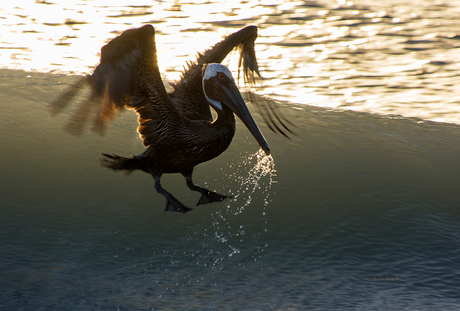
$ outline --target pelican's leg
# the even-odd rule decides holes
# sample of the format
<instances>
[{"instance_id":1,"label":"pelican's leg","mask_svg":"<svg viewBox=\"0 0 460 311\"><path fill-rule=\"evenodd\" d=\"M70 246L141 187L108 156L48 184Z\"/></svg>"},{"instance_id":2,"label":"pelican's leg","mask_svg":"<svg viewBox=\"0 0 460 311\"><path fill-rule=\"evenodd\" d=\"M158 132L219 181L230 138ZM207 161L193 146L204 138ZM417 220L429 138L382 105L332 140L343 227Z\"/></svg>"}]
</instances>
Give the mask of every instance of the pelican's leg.
<instances>
[{"instance_id":1,"label":"pelican's leg","mask_svg":"<svg viewBox=\"0 0 460 311\"><path fill-rule=\"evenodd\" d=\"M186 213L188 211L192 209L188 208L181 203L170 193L163 189L160 183L160 181L161 175L154 176L155 182L155 187L158 193L159 193L166 197L167 201L165 208L165 211L169 211Z\"/></svg>"},{"instance_id":2,"label":"pelican's leg","mask_svg":"<svg viewBox=\"0 0 460 311\"><path fill-rule=\"evenodd\" d=\"M206 204L216 202L220 202L225 199L230 197L216 193L204 188L194 185L192 179L192 172L186 172L188 173L183 173L181 174L185 177L187 184L187 186L193 191L197 191L201 193L202 195L199 201L198 200L197 206L201 204Z\"/></svg>"}]
</instances>

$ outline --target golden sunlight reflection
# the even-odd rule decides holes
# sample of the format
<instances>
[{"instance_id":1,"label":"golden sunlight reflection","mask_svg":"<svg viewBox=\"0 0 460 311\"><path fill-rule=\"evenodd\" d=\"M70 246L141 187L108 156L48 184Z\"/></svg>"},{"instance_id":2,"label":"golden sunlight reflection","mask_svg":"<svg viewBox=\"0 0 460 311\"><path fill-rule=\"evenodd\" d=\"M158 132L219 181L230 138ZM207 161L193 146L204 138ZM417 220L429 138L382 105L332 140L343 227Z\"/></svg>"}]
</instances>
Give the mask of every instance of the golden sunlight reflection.
<instances>
[{"instance_id":1,"label":"golden sunlight reflection","mask_svg":"<svg viewBox=\"0 0 460 311\"><path fill-rule=\"evenodd\" d=\"M342 107L361 111L391 113L451 122L460 122L460 92L451 79L458 75L458 39L460 32L456 13L460 7L454 0L445 0L449 5L433 4L427 0L422 0L420 5L410 7L391 1L377 4L367 0L278 1L274 0L222 1L211 0L171 1L132 0L127 3L108 0L16 0L2 2L0 9L0 68L6 69L83 75L90 73L98 62L101 47L124 30L149 23L155 25L159 65L163 78L171 81L179 79L186 62L195 59L196 54L217 43L225 36L249 24L258 25L259 33L255 48L263 78L264 94L276 100L283 100L298 104L308 104L331 108ZM225 64L236 73L238 56L234 54Z\"/></svg>"},{"instance_id":2,"label":"golden sunlight reflection","mask_svg":"<svg viewBox=\"0 0 460 311\"><path fill-rule=\"evenodd\" d=\"M0 27L1 38L0 47L2 51L0 58L0 65L4 67L29 71L57 72L79 74L88 74L97 63L101 47L110 40L128 28L135 27L148 23L153 23L159 34L156 38L160 70L168 80L178 79L186 61L195 58L196 53L219 41L224 36L232 32L222 26L207 32L202 24L231 21L236 17L243 19L274 12L272 6L275 2L263 1L266 7L255 1L249 1L239 4L231 2L223 3L219 2L199 1L181 4L176 1L157 2L153 5L151 1L130 1L130 5L122 5L105 0L85 1L76 0L72 1L63 0L37 1L18 0L13 2L7 2L0 10L3 21ZM199 4L200 14L195 13ZM196 31L183 31L194 28ZM200 2L207 4L200 6Z\"/></svg>"}]
</instances>

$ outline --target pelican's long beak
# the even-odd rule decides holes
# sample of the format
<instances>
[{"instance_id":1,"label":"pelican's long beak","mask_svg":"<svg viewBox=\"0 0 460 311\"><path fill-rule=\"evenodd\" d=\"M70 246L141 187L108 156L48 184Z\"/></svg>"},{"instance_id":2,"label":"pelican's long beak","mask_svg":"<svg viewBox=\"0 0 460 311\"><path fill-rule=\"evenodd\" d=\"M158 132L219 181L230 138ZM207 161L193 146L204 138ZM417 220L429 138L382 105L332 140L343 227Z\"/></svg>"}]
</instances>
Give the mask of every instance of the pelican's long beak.
<instances>
[{"instance_id":1,"label":"pelican's long beak","mask_svg":"<svg viewBox=\"0 0 460 311\"><path fill-rule=\"evenodd\" d=\"M232 82L225 85L220 85L223 92L226 96L221 96L224 98L219 98L222 102L230 108L243 122L257 141L267 156L271 153L267 143L264 137L248 109L246 104L242 97L242 96L234 82Z\"/></svg>"}]
</instances>

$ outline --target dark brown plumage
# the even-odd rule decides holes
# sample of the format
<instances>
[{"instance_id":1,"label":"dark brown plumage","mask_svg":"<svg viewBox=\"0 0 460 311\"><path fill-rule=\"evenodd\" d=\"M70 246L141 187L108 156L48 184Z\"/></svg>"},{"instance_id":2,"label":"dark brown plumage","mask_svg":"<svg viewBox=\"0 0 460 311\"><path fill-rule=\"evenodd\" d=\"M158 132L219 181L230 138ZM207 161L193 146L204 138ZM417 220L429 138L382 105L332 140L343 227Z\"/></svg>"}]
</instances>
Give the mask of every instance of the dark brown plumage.
<instances>
[{"instance_id":1,"label":"dark brown plumage","mask_svg":"<svg viewBox=\"0 0 460 311\"><path fill-rule=\"evenodd\" d=\"M102 133L111 119L123 108L134 109L138 116L138 131L146 149L141 154L127 158L115 155L104 154L102 165L113 170L123 170L128 171L141 170L154 176L156 190L167 198L166 211L186 212L191 209L184 206L160 185L161 175L165 173L180 173L186 178L187 184L191 190L200 192L202 196L197 205L220 201L228 197L197 186L193 184L192 175L195 166L218 156L229 147L235 132L235 114L242 120L268 155L270 151L267 144L245 104L228 69L219 63L237 46L240 50L240 58L239 65L243 67L244 81L254 81L255 75L260 76L254 49L254 42L257 36L257 28L253 26L246 27L224 39L212 48L198 55L196 62L190 63L180 79L174 86L174 90L171 94L167 93L160 76L155 45L155 30L150 24L140 28L127 30L102 48L100 62L92 75L85 77L92 90L92 95L84 102L65 130L75 134L81 133L84 125L96 103L101 104L93 128ZM58 113L66 106L84 84L84 80L80 80L50 106L52 113ZM264 116L265 121L272 123L271 128L287 136L274 121L275 119L286 129L282 119L274 112L274 107L258 107ZM213 121L210 109L210 105L217 111L217 119Z\"/></svg>"}]
</instances>

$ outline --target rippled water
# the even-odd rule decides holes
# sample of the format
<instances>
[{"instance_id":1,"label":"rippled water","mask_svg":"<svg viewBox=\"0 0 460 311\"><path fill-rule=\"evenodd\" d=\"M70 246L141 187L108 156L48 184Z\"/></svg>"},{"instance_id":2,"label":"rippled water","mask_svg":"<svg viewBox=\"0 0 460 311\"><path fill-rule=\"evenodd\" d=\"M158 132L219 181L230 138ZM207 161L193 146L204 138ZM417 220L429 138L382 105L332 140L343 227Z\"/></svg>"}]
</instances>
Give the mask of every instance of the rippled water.
<instances>
[{"instance_id":1,"label":"rippled water","mask_svg":"<svg viewBox=\"0 0 460 311\"><path fill-rule=\"evenodd\" d=\"M239 4L158 2L131 1L129 6L100 1L9 1L1 4L0 15L0 200L0 310L434 310L459 310L460 207L460 128L452 122L458 122L457 59L459 6L456 1L354 1L315 1L295 2L243 1ZM70 115L72 109L53 119L44 108L62 90L97 63L99 47L122 30L146 23L155 24L162 71L166 79L175 79L185 60L246 24L257 24L260 30L256 45L268 96L276 100L287 117L297 125L292 142L270 132L258 115L254 115L271 148L273 158L261 157L256 142L239 122L233 143L223 155L196 168L194 182L234 198L224 202L199 207L184 215L163 212L164 199L154 191L152 177L140 172L124 177L99 167L100 153L135 154L143 150L136 132L136 116L132 113L121 114L104 138L92 133L77 139L60 131ZM169 175L163 177L163 186L189 206L194 206L199 196L189 190L181 176ZM356 111L329 108L346 107Z\"/></svg>"},{"instance_id":2,"label":"rippled water","mask_svg":"<svg viewBox=\"0 0 460 311\"><path fill-rule=\"evenodd\" d=\"M266 91L271 97L297 103L400 115L456 123L460 120L460 94L456 85L459 68L460 27L458 20L460 5L457 0L435 1L430 0L420 1L285 1L282 5L275 1L208 2L146 1L130 1L129 5L113 5L111 1L18 1L2 3L0 31L0 67L47 72L88 73L98 60L98 53L102 45L125 29L148 23L153 23L159 32L157 38L160 66L166 78L172 80L178 78L183 65L197 53L217 42L224 36L250 23L259 26L259 36L256 47L265 81Z\"/></svg>"}]
</instances>

